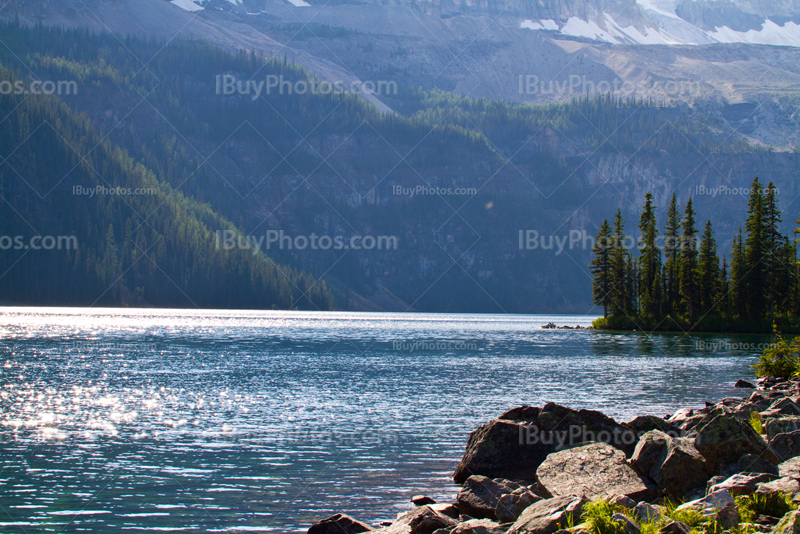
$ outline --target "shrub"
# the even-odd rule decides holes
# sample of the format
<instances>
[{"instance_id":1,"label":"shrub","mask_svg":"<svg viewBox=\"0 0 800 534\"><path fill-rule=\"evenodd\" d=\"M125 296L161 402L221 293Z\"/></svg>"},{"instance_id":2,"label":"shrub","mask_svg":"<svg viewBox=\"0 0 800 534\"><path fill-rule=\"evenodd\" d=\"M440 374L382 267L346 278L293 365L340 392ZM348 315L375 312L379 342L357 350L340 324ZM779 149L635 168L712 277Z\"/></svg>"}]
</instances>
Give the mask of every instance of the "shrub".
<instances>
[{"instance_id":1,"label":"shrub","mask_svg":"<svg viewBox=\"0 0 800 534\"><path fill-rule=\"evenodd\" d=\"M759 434L764 434L763 424L762 421L761 416L759 412L751 412L749 419L750 424L755 431Z\"/></svg>"},{"instance_id":2,"label":"shrub","mask_svg":"<svg viewBox=\"0 0 800 534\"><path fill-rule=\"evenodd\" d=\"M759 361L753 367L758 377L769 376L783 378L788 378L794 375L800 371L800 359L798 359L798 352L800 352L800 338L794 338L791 343L787 342L780 334L777 334L777 343L765 350L763 354L759 357Z\"/></svg>"}]
</instances>

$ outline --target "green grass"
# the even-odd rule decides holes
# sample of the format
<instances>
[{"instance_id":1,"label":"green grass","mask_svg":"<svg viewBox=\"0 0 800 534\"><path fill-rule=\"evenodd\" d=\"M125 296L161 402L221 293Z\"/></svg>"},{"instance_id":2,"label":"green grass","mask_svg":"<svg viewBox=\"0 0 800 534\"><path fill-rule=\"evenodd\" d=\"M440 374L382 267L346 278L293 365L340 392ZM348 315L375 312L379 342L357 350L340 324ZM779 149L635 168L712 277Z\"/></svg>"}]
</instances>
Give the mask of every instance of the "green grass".
<instances>
[{"instance_id":1,"label":"green grass","mask_svg":"<svg viewBox=\"0 0 800 534\"><path fill-rule=\"evenodd\" d=\"M589 503L584 506L583 513L581 518L588 531L593 534L625 534L624 525L619 521L611 519L611 516L616 513L624 513L628 510L623 507L606 501L599 501Z\"/></svg>"},{"instance_id":2,"label":"green grass","mask_svg":"<svg viewBox=\"0 0 800 534\"><path fill-rule=\"evenodd\" d=\"M768 493L764 494L756 494L741 496L736 498L736 502L739 507L741 521L747 523L753 523L759 515L766 515L774 517L781 518L787 513L792 510L797 509L797 504L793 503L790 496L780 493Z\"/></svg>"},{"instance_id":3,"label":"green grass","mask_svg":"<svg viewBox=\"0 0 800 534\"><path fill-rule=\"evenodd\" d=\"M749 419L750 424L753 428L758 434L764 434L763 422L761 416L759 412L751 412Z\"/></svg>"}]
</instances>

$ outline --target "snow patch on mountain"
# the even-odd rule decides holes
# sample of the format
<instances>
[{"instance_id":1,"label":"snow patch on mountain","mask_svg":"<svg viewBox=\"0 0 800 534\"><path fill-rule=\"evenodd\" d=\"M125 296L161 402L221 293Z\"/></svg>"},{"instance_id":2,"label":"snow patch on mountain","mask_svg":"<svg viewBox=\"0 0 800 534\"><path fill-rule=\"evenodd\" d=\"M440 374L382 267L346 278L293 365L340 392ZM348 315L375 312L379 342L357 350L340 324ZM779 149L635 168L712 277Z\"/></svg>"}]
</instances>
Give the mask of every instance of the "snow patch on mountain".
<instances>
[{"instance_id":1,"label":"snow patch on mountain","mask_svg":"<svg viewBox=\"0 0 800 534\"><path fill-rule=\"evenodd\" d=\"M190 12L194 12L199 11L204 9L203 7L197 4L192 0L171 0L170 4L171 3L185 10Z\"/></svg>"},{"instance_id":2,"label":"snow patch on mountain","mask_svg":"<svg viewBox=\"0 0 800 534\"><path fill-rule=\"evenodd\" d=\"M571 17L565 22L557 22L550 19L537 21L525 19L519 27L536 31L543 30L556 31L565 36L585 38L615 44L668 45L672 44L699 45L718 43L742 43L800 47L800 25L790 21L781 26L770 20L766 20L760 30L736 31L727 26L716 27L713 31L705 31L682 19L669 10L670 6L669 0L639 0L644 16L654 26L645 26L643 30L634 26L621 27L607 12L603 14L602 26L594 21L589 21L576 17Z\"/></svg>"}]
</instances>

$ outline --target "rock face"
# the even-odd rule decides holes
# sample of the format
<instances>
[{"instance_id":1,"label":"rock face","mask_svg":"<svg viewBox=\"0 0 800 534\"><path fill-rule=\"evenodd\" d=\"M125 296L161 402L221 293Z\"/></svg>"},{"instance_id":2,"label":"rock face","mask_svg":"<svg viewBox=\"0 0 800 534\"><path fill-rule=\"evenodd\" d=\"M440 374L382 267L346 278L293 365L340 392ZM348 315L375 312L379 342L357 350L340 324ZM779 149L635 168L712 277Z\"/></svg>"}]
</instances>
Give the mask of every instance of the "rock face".
<instances>
[{"instance_id":1,"label":"rock face","mask_svg":"<svg viewBox=\"0 0 800 534\"><path fill-rule=\"evenodd\" d=\"M397 520L390 526L373 532L384 534L430 534L439 529L450 529L458 525L456 520L438 512L430 506L422 506L399 516Z\"/></svg>"},{"instance_id":2,"label":"rock face","mask_svg":"<svg viewBox=\"0 0 800 534\"><path fill-rule=\"evenodd\" d=\"M480 518L497 519L496 510L503 495L510 494L514 491L521 488L520 484L503 479L491 479L484 476L474 475L468 478L458 495L456 504L461 514L467 515L474 518Z\"/></svg>"},{"instance_id":3,"label":"rock face","mask_svg":"<svg viewBox=\"0 0 800 534\"><path fill-rule=\"evenodd\" d=\"M651 482L637 473L627 462L623 451L602 443L594 443L552 454L542 463L537 471L538 482L553 496L574 495L584 495L592 500L606 499L614 495L624 495L636 500L648 500L654 496L655 488Z\"/></svg>"},{"instance_id":4,"label":"rock face","mask_svg":"<svg viewBox=\"0 0 800 534\"><path fill-rule=\"evenodd\" d=\"M769 440L772 440L780 434L784 434L800 430L800 416L794 415L787 416L781 416L768 419L764 426ZM792 403L792 405L797 406Z\"/></svg>"},{"instance_id":5,"label":"rock face","mask_svg":"<svg viewBox=\"0 0 800 534\"><path fill-rule=\"evenodd\" d=\"M760 484L757 488L757 493L782 493L790 495L794 497L800 495L800 481L794 478L788 477L784 477L770 482Z\"/></svg>"},{"instance_id":6,"label":"rock face","mask_svg":"<svg viewBox=\"0 0 800 534\"><path fill-rule=\"evenodd\" d=\"M795 458L791 458L779 464L778 467L779 473L781 477L789 477L797 479L800 479L800 457Z\"/></svg>"},{"instance_id":7,"label":"rock face","mask_svg":"<svg viewBox=\"0 0 800 534\"><path fill-rule=\"evenodd\" d=\"M779 462L777 456L768 448L768 444L763 439L750 425L733 415L719 415L699 426L695 440L695 446L710 465L712 472L718 472L726 466L736 462L745 454L752 454L763 458L773 463Z\"/></svg>"},{"instance_id":8,"label":"rock face","mask_svg":"<svg viewBox=\"0 0 800 534\"><path fill-rule=\"evenodd\" d=\"M681 498L694 488L704 486L709 477L706 461L688 438L674 438L660 431L649 431L641 437L630 461L631 465L640 473L655 482L660 492L674 498Z\"/></svg>"},{"instance_id":9,"label":"rock face","mask_svg":"<svg viewBox=\"0 0 800 534\"><path fill-rule=\"evenodd\" d=\"M762 473L740 473L710 487L708 493L714 493L722 490L726 490L734 497L751 494L755 492L759 484L770 482L776 478L774 475Z\"/></svg>"},{"instance_id":10,"label":"rock face","mask_svg":"<svg viewBox=\"0 0 800 534\"><path fill-rule=\"evenodd\" d=\"M788 513L783 517L773 531L776 534L800 534L800 511L796 510Z\"/></svg>"},{"instance_id":11,"label":"rock face","mask_svg":"<svg viewBox=\"0 0 800 534\"><path fill-rule=\"evenodd\" d=\"M779 458L783 460L800 455L800 430L790 432L777 434L769 440L769 445L779 457Z\"/></svg>"},{"instance_id":12,"label":"rock face","mask_svg":"<svg viewBox=\"0 0 800 534\"><path fill-rule=\"evenodd\" d=\"M552 453L577 444L595 441L603 441L623 450L627 456L632 453L636 440L636 434L631 428L621 425L599 412L588 410L573 410L551 402L541 408L525 406L513 409L471 433L464 455L454 474L454 481L460 484L473 475L482 475L492 478L501 478L534 481L538 466Z\"/></svg>"},{"instance_id":13,"label":"rock face","mask_svg":"<svg viewBox=\"0 0 800 534\"><path fill-rule=\"evenodd\" d=\"M528 507L507 532L507 534L552 534L568 524L568 515L577 520L582 513L584 505L589 501L585 498L572 495L542 500Z\"/></svg>"},{"instance_id":14,"label":"rock face","mask_svg":"<svg viewBox=\"0 0 800 534\"><path fill-rule=\"evenodd\" d=\"M356 520L344 514L337 514L329 518L321 521L309 528L308 534L355 534L374 530L370 526Z\"/></svg>"},{"instance_id":15,"label":"rock face","mask_svg":"<svg viewBox=\"0 0 800 534\"><path fill-rule=\"evenodd\" d=\"M736 463L730 465L722 470L720 474L723 478L727 478L735 474L744 473L766 473L778 476L779 471L776 465L760 457L750 454L746 454L739 459Z\"/></svg>"}]
</instances>

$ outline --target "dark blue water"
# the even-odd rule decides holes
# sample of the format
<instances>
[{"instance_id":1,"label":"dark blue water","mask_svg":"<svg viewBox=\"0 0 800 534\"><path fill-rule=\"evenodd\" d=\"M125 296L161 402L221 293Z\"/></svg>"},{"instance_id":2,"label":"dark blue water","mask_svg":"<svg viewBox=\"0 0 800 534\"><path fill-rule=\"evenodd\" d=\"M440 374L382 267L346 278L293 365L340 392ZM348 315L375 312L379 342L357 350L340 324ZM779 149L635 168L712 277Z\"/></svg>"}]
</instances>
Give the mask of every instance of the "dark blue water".
<instances>
[{"instance_id":1,"label":"dark blue water","mask_svg":"<svg viewBox=\"0 0 800 534\"><path fill-rule=\"evenodd\" d=\"M46 309L0 308L0 425L0 532L301 532L317 520L342 511L374 524L408 508L411 495L424 493L445 501L457 492L449 479L472 429L513 406L554 401L571 406L599 409L622 421L644 412L659 415L739 393L730 386L739 378L749 378L760 337L619 334L540 329L547 322L588 325L592 318L573 316L506 316L331 313Z\"/></svg>"}]
</instances>

